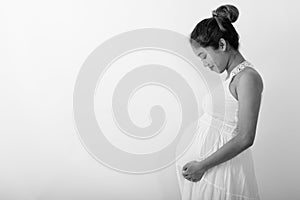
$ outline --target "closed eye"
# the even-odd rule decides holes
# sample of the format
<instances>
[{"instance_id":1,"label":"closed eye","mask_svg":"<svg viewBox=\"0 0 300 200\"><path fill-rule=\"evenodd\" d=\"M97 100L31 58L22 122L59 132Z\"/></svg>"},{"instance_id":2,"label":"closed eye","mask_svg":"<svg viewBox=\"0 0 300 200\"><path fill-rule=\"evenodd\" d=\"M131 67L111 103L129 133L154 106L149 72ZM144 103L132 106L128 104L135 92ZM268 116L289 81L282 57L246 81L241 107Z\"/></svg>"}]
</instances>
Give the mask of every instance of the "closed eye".
<instances>
[{"instance_id":1,"label":"closed eye","mask_svg":"<svg viewBox=\"0 0 300 200\"><path fill-rule=\"evenodd\" d=\"M205 54L201 52L197 55L203 60L204 59L206 59L206 54Z\"/></svg>"}]
</instances>

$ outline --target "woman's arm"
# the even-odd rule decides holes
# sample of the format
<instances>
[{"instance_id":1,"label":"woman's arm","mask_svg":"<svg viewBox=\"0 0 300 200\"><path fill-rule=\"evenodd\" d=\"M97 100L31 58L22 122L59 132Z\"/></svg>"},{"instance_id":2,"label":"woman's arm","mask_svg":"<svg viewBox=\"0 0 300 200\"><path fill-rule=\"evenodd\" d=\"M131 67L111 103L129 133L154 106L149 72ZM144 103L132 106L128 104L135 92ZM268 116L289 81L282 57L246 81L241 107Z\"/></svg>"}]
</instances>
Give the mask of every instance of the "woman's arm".
<instances>
[{"instance_id":1,"label":"woman's arm","mask_svg":"<svg viewBox=\"0 0 300 200\"><path fill-rule=\"evenodd\" d=\"M239 106L237 128L238 134L219 149L201 162L203 167L207 170L215 166L231 159L239 154L246 149L250 147L253 143L255 138L256 128L259 112L261 100L261 94L263 90L263 84L262 80L260 76L257 72L249 71L249 73L245 73L241 76L237 85L236 90L238 97Z\"/></svg>"}]
</instances>

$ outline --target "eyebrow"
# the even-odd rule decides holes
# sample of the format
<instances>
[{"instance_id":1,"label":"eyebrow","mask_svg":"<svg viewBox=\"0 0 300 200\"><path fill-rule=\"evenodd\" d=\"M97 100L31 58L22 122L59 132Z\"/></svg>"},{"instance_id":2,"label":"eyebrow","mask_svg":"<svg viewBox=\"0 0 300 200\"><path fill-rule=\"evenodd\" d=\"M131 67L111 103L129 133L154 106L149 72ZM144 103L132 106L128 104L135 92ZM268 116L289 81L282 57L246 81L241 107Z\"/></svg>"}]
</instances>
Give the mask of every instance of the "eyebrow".
<instances>
[{"instance_id":1,"label":"eyebrow","mask_svg":"<svg viewBox=\"0 0 300 200\"><path fill-rule=\"evenodd\" d=\"M199 56L204 53L202 52L201 52L197 55Z\"/></svg>"}]
</instances>

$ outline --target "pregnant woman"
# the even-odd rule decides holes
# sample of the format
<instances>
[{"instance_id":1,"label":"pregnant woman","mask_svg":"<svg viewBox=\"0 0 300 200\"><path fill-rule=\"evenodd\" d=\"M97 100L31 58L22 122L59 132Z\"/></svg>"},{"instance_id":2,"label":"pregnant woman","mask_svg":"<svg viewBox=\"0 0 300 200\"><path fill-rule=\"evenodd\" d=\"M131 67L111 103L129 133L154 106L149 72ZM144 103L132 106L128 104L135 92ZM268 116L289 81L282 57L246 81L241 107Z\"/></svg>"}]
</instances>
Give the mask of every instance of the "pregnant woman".
<instances>
[{"instance_id":1,"label":"pregnant woman","mask_svg":"<svg viewBox=\"0 0 300 200\"><path fill-rule=\"evenodd\" d=\"M190 36L190 42L194 52L202 61L204 66L217 73L222 73L226 71L227 77L223 79L223 83L212 92L225 91L225 101L223 111L218 112L218 107L214 111L207 95L202 104L205 112L199 119L199 128L197 132L196 138L182 156L177 159L176 164L177 176L182 200L256 200L260 199L255 174L252 153L250 148L254 142L258 117L259 113L263 88L263 82L261 77L249 61L247 61L238 50L239 44L239 36L232 24L237 20L239 12L235 6L231 5L222 5L213 12L212 17L203 20L196 25ZM223 126L217 126L218 123Z\"/></svg>"}]
</instances>

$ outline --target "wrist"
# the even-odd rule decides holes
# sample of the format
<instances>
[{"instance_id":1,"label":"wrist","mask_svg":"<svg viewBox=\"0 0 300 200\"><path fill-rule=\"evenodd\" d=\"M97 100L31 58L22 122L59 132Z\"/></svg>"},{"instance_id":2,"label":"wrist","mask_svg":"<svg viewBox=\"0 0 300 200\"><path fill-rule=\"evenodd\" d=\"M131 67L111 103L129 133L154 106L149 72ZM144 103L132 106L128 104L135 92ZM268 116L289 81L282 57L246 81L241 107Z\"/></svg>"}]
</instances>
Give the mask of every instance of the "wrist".
<instances>
[{"instance_id":1,"label":"wrist","mask_svg":"<svg viewBox=\"0 0 300 200\"><path fill-rule=\"evenodd\" d=\"M207 171L209 168L209 166L206 160L205 159L201 161L199 161L199 165L202 170Z\"/></svg>"}]
</instances>

